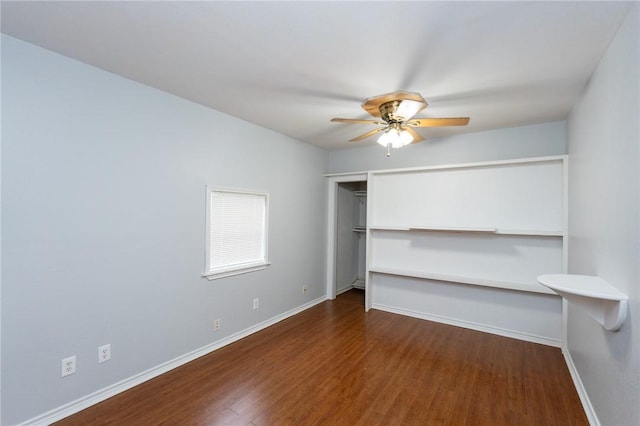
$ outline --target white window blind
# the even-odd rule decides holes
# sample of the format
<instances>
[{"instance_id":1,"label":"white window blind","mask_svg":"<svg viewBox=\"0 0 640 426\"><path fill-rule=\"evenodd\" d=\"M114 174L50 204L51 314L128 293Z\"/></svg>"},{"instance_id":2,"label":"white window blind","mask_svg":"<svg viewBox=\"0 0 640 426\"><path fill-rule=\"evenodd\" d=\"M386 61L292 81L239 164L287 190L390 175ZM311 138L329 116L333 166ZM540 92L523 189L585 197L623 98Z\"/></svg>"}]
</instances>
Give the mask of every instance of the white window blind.
<instances>
[{"instance_id":1,"label":"white window blind","mask_svg":"<svg viewBox=\"0 0 640 426\"><path fill-rule=\"evenodd\" d=\"M207 237L207 262L205 275L211 279L223 277L262 269L268 265L267 254L267 235L268 195L264 193L222 190L208 188Z\"/></svg>"}]
</instances>

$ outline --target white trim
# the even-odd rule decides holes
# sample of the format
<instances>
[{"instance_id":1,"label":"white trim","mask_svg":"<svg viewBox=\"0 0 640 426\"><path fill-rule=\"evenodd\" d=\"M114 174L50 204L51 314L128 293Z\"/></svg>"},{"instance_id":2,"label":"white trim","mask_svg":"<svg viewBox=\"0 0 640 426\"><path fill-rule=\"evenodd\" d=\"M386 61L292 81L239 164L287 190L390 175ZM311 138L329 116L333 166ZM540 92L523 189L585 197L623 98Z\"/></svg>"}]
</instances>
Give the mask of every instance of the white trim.
<instances>
[{"instance_id":1,"label":"white trim","mask_svg":"<svg viewBox=\"0 0 640 426\"><path fill-rule=\"evenodd\" d=\"M372 234L367 223L367 228L365 246L365 291L365 312L368 312L372 308L373 302L372 272L370 270L372 263ZM367 173L367 193L368 193L366 210L367 218L367 222L371 220L371 216L373 212L373 199L375 195L375 190L374 181L372 173Z\"/></svg>"},{"instance_id":2,"label":"white trim","mask_svg":"<svg viewBox=\"0 0 640 426\"><path fill-rule=\"evenodd\" d=\"M564 161L563 166L563 186L564 190L563 203L564 203L563 210L563 227L564 231L563 236L563 273L568 273L569 245L569 225L568 221L569 215L569 201L568 197L569 183L569 159L567 155ZM563 298L562 308L563 322L563 351L568 351L568 304L567 300Z\"/></svg>"},{"instance_id":3,"label":"white trim","mask_svg":"<svg viewBox=\"0 0 640 426\"><path fill-rule=\"evenodd\" d=\"M486 325L437 315L430 314L379 304L373 304L372 308L383 311L407 316L436 322L464 328L521 340L560 348L562 342L559 340L528 333L520 332Z\"/></svg>"},{"instance_id":4,"label":"white trim","mask_svg":"<svg viewBox=\"0 0 640 426\"><path fill-rule=\"evenodd\" d=\"M335 292L338 293L335 295L339 295L351 290L355 288L355 286L351 285L352 286L345 287L345 288Z\"/></svg>"},{"instance_id":5,"label":"white trim","mask_svg":"<svg viewBox=\"0 0 640 426\"><path fill-rule=\"evenodd\" d=\"M571 377L586 415L590 425L593 426L600 426L601 424L587 394L586 390L571 356L569 351L563 346L562 352Z\"/></svg>"},{"instance_id":6,"label":"white trim","mask_svg":"<svg viewBox=\"0 0 640 426\"><path fill-rule=\"evenodd\" d=\"M220 340L166 362L121 381L42 414L17 425L20 426L40 426L53 423L125 391L176 368L230 344L279 322L323 302L328 299L323 296L245 329Z\"/></svg>"},{"instance_id":7,"label":"white trim","mask_svg":"<svg viewBox=\"0 0 640 426\"><path fill-rule=\"evenodd\" d=\"M334 178L340 178L344 177L346 178L357 175L362 175L366 176L367 172L347 172L343 173L324 174L323 177ZM358 181L361 179L357 179L354 181Z\"/></svg>"},{"instance_id":8,"label":"white trim","mask_svg":"<svg viewBox=\"0 0 640 426\"><path fill-rule=\"evenodd\" d=\"M266 262L255 265L247 266L241 268L235 267L237 268L231 269L227 268L218 272L213 271L210 273L202 275L209 280L213 280L247 273L262 270L266 268L272 264L270 262Z\"/></svg>"},{"instance_id":9,"label":"white trim","mask_svg":"<svg viewBox=\"0 0 640 426\"><path fill-rule=\"evenodd\" d=\"M440 165L403 168L374 170L369 172L373 174L385 174L411 172L449 169L472 168L517 164L530 163L549 162L562 161L566 160L568 156L566 155L549 156L502 160L478 162L460 163Z\"/></svg>"},{"instance_id":10,"label":"white trim","mask_svg":"<svg viewBox=\"0 0 640 426\"><path fill-rule=\"evenodd\" d=\"M567 159L568 155L564 154L560 155L512 159L500 160L477 162L461 163L427 166L422 166L402 168L388 169L380 169L367 171L327 174L323 175L330 178L337 177L344 177L357 174L365 174L370 173L375 174L396 173L420 171L437 170L446 169L467 168L503 165L525 163L548 162Z\"/></svg>"}]
</instances>

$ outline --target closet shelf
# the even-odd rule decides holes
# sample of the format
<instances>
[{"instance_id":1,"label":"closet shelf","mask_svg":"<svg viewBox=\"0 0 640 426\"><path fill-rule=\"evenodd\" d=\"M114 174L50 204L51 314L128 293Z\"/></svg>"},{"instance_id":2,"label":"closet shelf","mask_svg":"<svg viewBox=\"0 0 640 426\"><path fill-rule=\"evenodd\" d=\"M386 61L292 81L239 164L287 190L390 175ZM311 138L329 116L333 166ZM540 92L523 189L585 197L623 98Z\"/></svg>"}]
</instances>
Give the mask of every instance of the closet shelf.
<instances>
[{"instance_id":1,"label":"closet shelf","mask_svg":"<svg viewBox=\"0 0 640 426\"><path fill-rule=\"evenodd\" d=\"M560 237L564 236L564 232L560 230L547 230L515 229L508 229L488 227L465 227L443 226L398 226L372 225L368 228L375 231L410 231L463 233L481 233L501 235L539 236Z\"/></svg>"},{"instance_id":2,"label":"closet shelf","mask_svg":"<svg viewBox=\"0 0 640 426\"><path fill-rule=\"evenodd\" d=\"M358 191L354 191L354 196L357 197L366 197L367 195L367 191L364 191L360 190Z\"/></svg>"},{"instance_id":3,"label":"closet shelf","mask_svg":"<svg viewBox=\"0 0 640 426\"><path fill-rule=\"evenodd\" d=\"M467 277L444 274L440 274L428 272L398 268L379 266L374 265L369 268L369 272L384 274L441 281L475 285L486 287L500 288L528 292L548 294L554 295L556 293L541 285L534 283L530 284L513 282L507 282L471 277Z\"/></svg>"},{"instance_id":4,"label":"closet shelf","mask_svg":"<svg viewBox=\"0 0 640 426\"><path fill-rule=\"evenodd\" d=\"M582 275L566 274L547 274L538 276L538 281L543 285L551 289L571 303L581 307L595 320L608 330L613 331L618 331L626 318L628 299L627 295L621 292L599 277Z\"/></svg>"},{"instance_id":5,"label":"closet shelf","mask_svg":"<svg viewBox=\"0 0 640 426\"><path fill-rule=\"evenodd\" d=\"M366 226L355 226L352 228L353 232L366 232Z\"/></svg>"}]
</instances>

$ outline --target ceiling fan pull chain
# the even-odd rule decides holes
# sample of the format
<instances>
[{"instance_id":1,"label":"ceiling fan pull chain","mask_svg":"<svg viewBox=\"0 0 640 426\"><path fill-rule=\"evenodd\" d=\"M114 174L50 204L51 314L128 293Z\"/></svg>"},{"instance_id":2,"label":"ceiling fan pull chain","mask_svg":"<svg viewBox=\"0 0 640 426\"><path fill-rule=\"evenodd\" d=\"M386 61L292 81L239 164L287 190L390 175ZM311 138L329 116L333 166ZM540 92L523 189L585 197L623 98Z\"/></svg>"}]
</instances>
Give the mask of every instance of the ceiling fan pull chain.
<instances>
[{"instance_id":1,"label":"ceiling fan pull chain","mask_svg":"<svg viewBox=\"0 0 640 426\"><path fill-rule=\"evenodd\" d=\"M387 146L387 152L386 156L389 157L390 157L391 153L391 143L388 143Z\"/></svg>"}]
</instances>

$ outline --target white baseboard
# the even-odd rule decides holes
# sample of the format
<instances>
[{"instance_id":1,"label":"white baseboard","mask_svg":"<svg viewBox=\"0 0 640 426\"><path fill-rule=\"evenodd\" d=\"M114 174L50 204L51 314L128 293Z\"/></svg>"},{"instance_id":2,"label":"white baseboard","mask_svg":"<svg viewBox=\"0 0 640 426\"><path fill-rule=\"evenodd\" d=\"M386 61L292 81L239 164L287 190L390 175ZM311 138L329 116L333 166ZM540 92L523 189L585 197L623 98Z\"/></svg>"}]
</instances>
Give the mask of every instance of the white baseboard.
<instances>
[{"instance_id":1,"label":"white baseboard","mask_svg":"<svg viewBox=\"0 0 640 426\"><path fill-rule=\"evenodd\" d=\"M561 341L559 340L518 331L505 329L467 321L436 315L383 305L379 304L374 304L372 308L388 312L446 324L474 330L502 336L535 343L556 347L561 347Z\"/></svg>"},{"instance_id":2,"label":"white baseboard","mask_svg":"<svg viewBox=\"0 0 640 426\"><path fill-rule=\"evenodd\" d=\"M336 296L337 296L348 291L353 289L354 287L353 285L343 288L336 291Z\"/></svg>"},{"instance_id":3,"label":"white baseboard","mask_svg":"<svg viewBox=\"0 0 640 426\"><path fill-rule=\"evenodd\" d=\"M595 411L591 403L585 388L579 375L569 351L563 347L562 352L573 382L579 397L588 420L591 426L600 426L600 423Z\"/></svg>"},{"instance_id":4,"label":"white baseboard","mask_svg":"<svg viewBox=\"0 0 640 426\"><path fill-rule=\"evenodd\" d=\"M143 383L160 375L248 336L325 301L328 297L324 296L257 324L225 338L183 355L109 386L33 418L22 423L18 426L41 426L53 423Z\"/></svg>"}]
</instances>

